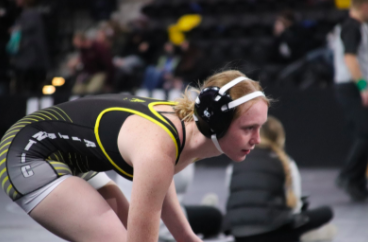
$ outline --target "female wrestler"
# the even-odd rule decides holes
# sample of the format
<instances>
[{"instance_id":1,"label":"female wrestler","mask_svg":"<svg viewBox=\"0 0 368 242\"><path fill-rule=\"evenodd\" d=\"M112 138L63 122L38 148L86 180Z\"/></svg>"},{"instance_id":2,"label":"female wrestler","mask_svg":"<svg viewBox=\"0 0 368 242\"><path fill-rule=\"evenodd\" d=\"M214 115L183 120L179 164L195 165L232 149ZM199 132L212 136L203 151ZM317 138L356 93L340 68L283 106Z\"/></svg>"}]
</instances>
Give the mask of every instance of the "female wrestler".
<instances>
[{"instance_id":1,"label":"female wrestler","mask_svg":"<svg viewBox=\"0 0 368 242\"><path fill-rule=\"evenodd\" d=\"M206 80L196 101L191 101L187 94L177 102L170 102L132 96L112 94L83 98L39 111L27 116L16 123L6 132L0 143L0 181L5 192L35 220L51 232L67 240L76 241L118 241L141 242L157 241L160 216L177 241L201 241L193 232L183 213L177 200L173 180L173 175L195 160L216 156L224 153L233 160L240 161L260 142L259 129L266 120L269 102L263 93L259 84L251 80L238 71L224 71L210 77ZM125 178L133 180L133 185L130 205L115 184L109 181L97 187L93 182L95 173L113 169Z\"/></svg>"}]
</instances>

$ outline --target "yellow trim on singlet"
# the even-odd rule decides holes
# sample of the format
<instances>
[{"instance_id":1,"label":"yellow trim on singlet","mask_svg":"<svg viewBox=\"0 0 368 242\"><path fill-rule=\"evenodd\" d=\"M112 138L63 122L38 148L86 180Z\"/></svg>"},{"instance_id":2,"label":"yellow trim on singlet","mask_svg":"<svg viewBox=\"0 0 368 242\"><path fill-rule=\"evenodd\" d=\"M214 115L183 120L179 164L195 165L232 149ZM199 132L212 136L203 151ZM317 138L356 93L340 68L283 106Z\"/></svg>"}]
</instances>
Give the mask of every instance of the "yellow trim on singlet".
<instances>
[{"instance_id":1,"label":"yellow trim on singlet","mask_svg":"<svg viewBox=\"0 0 368 242\"><path fill-rule=\"evenodd\" d=\"M90 173L88 172L87 172L83 174L80 178L83 179Z\"/></svg>"},{"instance_id":2,"label":"yellow trim on singlet","mask_svg":"<svg viewBox=\"0 0 368 242\"><path fill-rule=\"evenodd\" d=\"M43 112L48 114L52 116L57 120L59 120L55 115L50 112L43 110L36 112L38 113L42 113Z\"/></svg>"},{"instance_id":3,"label":"yellow trim on singlet","mask_svg":"<svg viewBox=\"0 0 368 242\"><path fill-rule=\"evenodd\" d=\"M27 120L40 121L35 119L34 119L26 117L24 118L23 118L19 121Z\"/></svg>"},{"instance_id":4,"label":"yellow trim on singlet","mask_svg":"<svg viewBox=\"0 0 368 242\"><path fill-rule=\"evenodd\" d=\"M4 190L4 186L9 177L7 176L6 176L3 181L2 183L2 187Z\"/></svg>"},{"instance_id":5,"label":"yellow trim on singlet","mask_svg":"<svg viewBox=\"0 0 368 242\"><path fill-rule=\"evenodd\" d=\"M6 134L1 138L4 140L1 140L0 145L3 145L5 140L6 140L10 137L10 138L15 136L16 135L11 136L11 137L7 134ZM11 131L10 133L12 133Z\"/></svg>"},{"instance_id":6,"label":"yellow trim on singlet","mask_svg":"<svg viewBox=\"0 0 368 242\"><path fill-rule=\"evenodd\" d=\"M57 151L59 152L62 162L65 162L62 154L60 151L60 150Z\"/></svg>"},{"instance_id":7,"label":"yellow trim on singlet","mask_svg":"<svg viewBox=\"0 0 368 242\"><path fill-rule=\"evenodd\" d=\"M1 150L2 149L6 146L10 144L12 142L9 142L5 144L1 147L0 148L0 152Z\"/></svg>"},{"instance_id":8,"label":"yellow trim on singlet","mask_svg":"<svg viewBox=\"0 0 368 242\"><path fill-rule=\"evenodd\" d=\"M56 158L57 161L60 161L59 157L55 154L57 153L53 153L53 154Z\"/></svg>"},{"instance_id":9,"label":"yellow trim on singlet","mask_svg":"<svg viewBox=\"0 0 368 242\"><path fill-rule=\"evenodd\" d=\"M157 117L164 122L174 129L175 130L177 129L174 127L172 127L172 125L157 112L153 107L153 106L158 105L169 105L173 106L178 104L175 102L166 102L162 101L160 102L153 102L148 105L149 110Z\"/></svg>"},{"instance_id":10,"label":"yellow trim on singlet","mask_svg":"<svg viewBox=\"0 0 368 242\"><path fill-rule=\"evenodd\" d=\"M60 108L56 106L53 107L56 108L57 108L65 114L68 119L73 123L72 119L66 114L68 113L65 113L65 111Z\"/></svg>"},{"instance_id":11,"label":"yellow trim on singlet","mask_svg":"<svg viewBox=\"0 0 368 242\"><path fill-rule=\"evenodd\" d=\"M56 110L52 109L52 107L47 109L47 110L51 112L53 112L59 116L65 121L67 120Z\"/></svg>"},{"instance_id":12,"label":"yellow trim on singlet","mask_svg":"<svg viewBox=\"0 0 368 242\"><path fill-rule=\"evenodd\" d=\"M4 137L7 135L8 135L14 132L18 132L20 129L16 129L18 130L14 130L10 132L9 133L8 131Z\"/></svg>"},{"instance_id":13,"label":"yellow trim on singlet","mask_svg":"<svg viewBox=\"0 0 368 242\"><path fill-rule=\"evenodd\" d=\"M57 170L66 170L70 172L72 175L72 172L69 168L65 167L53 167Z\"/></svg>"},{"instance_id":14,"label":"yellow trim on singlet","mask_svg":"<svg viewBox=\"0 0 368 242\"><path fill-rule=\"evenodd\" d=\"M17 128L25 127L25 125L16 125L18 126L13 126L6 132L10 132L9 131L14 129ZM17 123L16 122L16 124L17 124ZM7 134L6 133L6 135L7 135Z\"/></svg>"},{"instance_id":15,"label":"yellow trim on singlet","mask_svg":"<svg viewBox=\"0 0 368 242\"><path fill-rule=\"evenodd\" d=\"M9 195L9 193L12 187L12 184L10 184L7 189L6 193Z\"/></svg>"},{"instance_id":16,"label":"yellow trim on singlet","mask_svg":"<svg viewBox=\"0 0 368 242\"><path fill-rule=\"evenodd\" d=\"M6 140L10 138L15 137L15 135L12 135L8 137L7 138L2 140L1 143L1 144Z\"/></svg>"},{"instance_id":17,"label":"yellow trim on singlet","mask_svg":"<svg viewBox=\"0 0 368 242\"><path fill-rule=\"evenodd\" d=\"M13 195L13 199L16 199L14 198L18 195L17 191L14 191Z\"/></svg>"},{"instance_id":18,"label":"yellow trim on singlet","mask_svg":"<svg viewBox=\"0 0 368 242\"><path fill-rule=\"evenodd\" d=\"M8 149L4 150L1 154L0 152L0 157L9 150ZM0 165L2 164L1 162Z\"/></svg>"},{"instance_id":19,"label":"yellow trim on singlet","mask_svg":"<svg viewBox=\"0 0 368 242\"><path fill-rule=\"evenodd\" d=\"M31 124L33 122L21 121L19 122L16 123L18 124Z\"/></svg>"},{"instance_id":20,"label":"yellow trim on singlet","mask_svg":"<svg viewBox=\"0 0 368 242\"><path fill-rule=\"evenodd\" d=\"M119 167L110 157L107 153L103 146L99 136L98 130L101 118L106 112L115 111L121 111L135 114L149 120L163 128L169 135L174 142L176 150L176 159L177 159L179 152L179 148L177 142L171 131L161 123L149 116L143 113L136 110L125 108L117 107L113 107L115 108L109 108L102 111L99 115L96 121L94 132L95 132L96 139L102 151L110 162L114 167L125 175L132 178L134 176L130 174L129 174ZM165 104L167 104L166 101Z\"/></svg>"},{"instance_id":21,"label":"yellow trim on singlet","mask_svg":"<svg viewBox=\"0 0 368 242\"><path fill-rule=\"evenodd\" d=\"M30 116L39 118L43 120L46 120L44 118L36 115L34 114L32 114L27 116L30 117Z\"/></svg>"},{"instance_id":22,"label":"yellow trim on singlet","mask_svg":"<svg viewBox=\"0 0 368 242\"><path fill-rule=\"evenodd\" d=\"M4 158L0 163L0 167L6 160L6 158ZM0 177L1 177L1 176L0 175Z\"/></svg>"},{"instance_id":23,"label":"yellow trim on singlet","mask_svg":"<svg viewBox=\"0 0 368 242\"><path fill-rule=\"evenodd\" d=\"M45 114L44 114L39 111L35 113L35 114L44 116L50 120L52 120L50 117Z\"/></svg>"},{"instance_id":24,"label":"yellow trim on singlet","mask_svg":"<svg viewBox=\"0 0 368 242\"><path fill-rule=\"evenodd\" d=\"M7 170L6 167L0 172L0 179L2 176L6 171Z\"/></svg>"}]
</instances>

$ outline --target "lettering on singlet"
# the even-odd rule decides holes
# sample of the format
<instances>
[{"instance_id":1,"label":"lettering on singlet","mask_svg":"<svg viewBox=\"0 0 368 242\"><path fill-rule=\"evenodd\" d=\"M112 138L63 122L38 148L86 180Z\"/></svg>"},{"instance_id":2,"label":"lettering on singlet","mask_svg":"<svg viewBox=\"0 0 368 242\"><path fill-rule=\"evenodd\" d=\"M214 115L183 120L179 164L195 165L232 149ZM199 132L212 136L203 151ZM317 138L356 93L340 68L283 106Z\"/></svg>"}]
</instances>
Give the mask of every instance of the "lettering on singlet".
<instances>
[{"instance_id":1,"label":"lettering on singlet","mask_svg":"<svg viewBox=\"0 0 368 242\"><path fill-rule=\"evenodd\" d=\"M24 149L25 151L29 151L32 147L32 146L37 144L38 142L42 142L45 138L52 139L64 139L68 140L70 139L68 135L60 134L62 133L58 132L57 135L54 133L48 133L44 131L40 131L38 132L32 136L34 139L29 139L29 141ZM83 139L83 141L86 147L91 148L96 148L96 144L92 141L80 138L76 136L72 136L71 139L72 140L76 142L82 142ZM21 167L21 169L22 173L25 178L30 177L34 175L33 171L29 165L25 165ZM26 161L26 153L22 153L21 156L21 163L25 163Z\"/></svg>"}]
</instances>

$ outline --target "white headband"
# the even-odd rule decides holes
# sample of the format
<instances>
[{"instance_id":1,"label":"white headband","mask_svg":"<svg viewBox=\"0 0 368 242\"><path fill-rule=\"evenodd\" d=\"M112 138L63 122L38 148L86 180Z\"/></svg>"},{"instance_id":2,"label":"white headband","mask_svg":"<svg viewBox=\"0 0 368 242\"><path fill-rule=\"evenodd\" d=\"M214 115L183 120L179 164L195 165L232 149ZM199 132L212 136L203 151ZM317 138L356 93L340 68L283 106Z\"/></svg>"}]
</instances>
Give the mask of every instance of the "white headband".
<instances>
[{"instance_id":1,"label":"white headband","mask_svg":"<svg viewBox=\"0 0 368 242\"><path fill-rule=\"evenodd\" d=\"M261 96L265 96L263 92L259 91L255 91L255 92L248 94L237 99L232 101L226 105L223 105L221 108L222 111L225 111L236 107L257 97ZM222 87L221 87L219 91L219 95L215 98L215 102L216 101L220 100L221 96L223 96L227 90L234 86L240 82L246 80L250 80L250 79L244 76L243 76L236 78L228 83Z\"/></svg>"},{"instance_id":2,"label":"white headband","mask_svg":"<svg viewBox=\"0 0 368 242\"><path fill-rule=\"evenodd\" d=\"M262 92L260 91L256 91L249 94L243 96L237 99L232 101L226 105L221 106L221 111L226 111L230 109L234 108L238 106L255 98L262 96L264 97L266 95ZM250 80L249 78L242 76L231 81L222 87L221 87L219 91L219 95L215 98L215 102L216 101L220 100L221 96L223 96L227 90L234 86L240 82L246 80ZM218 142L216 134L211 135L211 139L218 150L222 153L224 153L221 148L219 142Z\"/></svg>"},{"instance_id":3,"label":"white headband","mask_svg":"<svg viewBox=\"0 0 368 242\"><path fill-rule=\"evenodd\" d=\"M255 98L262 96L264 97L265 96L263 92L259 91L256 91L241 97L233 101L232 101L226 105L223 105L221 108L222 111L225 111L234 108L238 106Z\"/></svg>"}]
</instances>

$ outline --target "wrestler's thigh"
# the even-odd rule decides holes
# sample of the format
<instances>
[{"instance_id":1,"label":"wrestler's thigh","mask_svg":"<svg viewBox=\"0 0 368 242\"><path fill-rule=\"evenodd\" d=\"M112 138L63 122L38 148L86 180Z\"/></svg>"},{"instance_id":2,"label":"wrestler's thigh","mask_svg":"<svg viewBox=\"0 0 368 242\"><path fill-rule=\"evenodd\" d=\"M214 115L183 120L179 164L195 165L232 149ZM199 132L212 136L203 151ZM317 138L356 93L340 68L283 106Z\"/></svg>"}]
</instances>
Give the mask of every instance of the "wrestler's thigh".
<instances>
[{"instance_id":1,"label":"wrestler's thigh","mask_svg":"<svg viewBox=\"0 0 368 242\"><path fill-rule=\"evenodd\" d=\"M127 226L127 220L129 209L129 203L128 201L120 189L113 181L109 181L106 185L101 188L97 190L100 194L107 202L110 206L115 212L123 223L126 228Z\"/></svg>"},{"instance_id":2,"label":"wrestler's thigh","mask_svg":"<svg viewBox=\"0 0 368 242\"><path fill-rule=\"evenodd\" d=\"M32 218L53 233L69 241L87 241L91 242L98 241L102 241L106 242L113 241L126 241L126 230L116 214L113 210L100 194L91 186L85 181L77 177L70 177L57 186L43 201L34 208L30 214Z\"/></svg>"}]
</instances>

